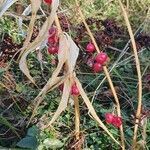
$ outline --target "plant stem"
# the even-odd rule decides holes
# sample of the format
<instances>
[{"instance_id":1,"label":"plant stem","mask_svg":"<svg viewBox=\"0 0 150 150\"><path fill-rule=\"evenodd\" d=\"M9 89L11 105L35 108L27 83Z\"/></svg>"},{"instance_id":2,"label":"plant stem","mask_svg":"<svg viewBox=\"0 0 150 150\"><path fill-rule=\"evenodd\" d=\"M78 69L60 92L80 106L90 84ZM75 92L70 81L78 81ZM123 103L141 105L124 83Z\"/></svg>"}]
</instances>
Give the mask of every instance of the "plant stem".
<instances>
[{"instance_id":1,"label":"plant stem","mask_svg":"<svg viewBox=\"0 0 150 150\"><path fill-rule=\"evenodd\" d=\"M117 113L119 117L121 117L121 113L119 100L115 89L112 81L110 75L106 66L103 66L103 69L104 71L108 81L113 94L116 102L117 108ZM98 53L100 52L99 48L91 31L85 20L85 18L82 12L78 2L79 1L75 0L76 2L76 6L77 4L78 11L82 20L82 22L83 22L86 29L87 30L90 37ZM125 141L124 136L123 128L122 124L120 128L121 140L122 150L125 150L125 146L124 139Z\"/></svg>"},{"instance_id":2,"label":"plant stem","mask_svg":"<svg viewBox=\"0 0 150 150\"><path fill-rule=\"evenodd\" d=\"M121 1L119 0L118 1L120 6L122 10L123 14L128 30L131 40L134 54L136 66L138 78L138 105L136 114L136 118L134 130L133 141L132 149L135 149L137 140L137 136L138 128L139 120L141 115L142 99L142 77L141 73L140 62L138 56L137 47L136 49L136 44L133 33L128 17L127 13Z\"/></svg>"},{"instance_id":3,"label":"plant stem","mask_svg":"<svg viewBox=\"0 0 150 150\"><path fill-rule=\"evenodd\" d=\"M75 135L77 140L79 140L80 136L80 114L79 105L79 101L78 96L77 96L72 97L74 98L75 112ZM59 34L63 32L62 31L59 20L57 14L55 18L55 23L57 27L58 31Z\"/></svg>"},{"instance_id":4,"label":"plant stem","mask_svg":"<svg viewBox=\"0 0 150 150\"><path fill-rule=\"evenodd\" d=\"M63 32L62 31L59 20L57 14L55 17L55 23L57 27L58 31L59 34Z\"/></svg>"},{"instance_id":5,"label":"plant stem","mask_svg":"<svg viewBox=\"0 0 150 150\"><path fill-rule=\"evenodd\" d=\"M74 96L74 100L75 112L75 131L76 139L79 140L80 136L80 115L79 104L79 100L77 96Z\"/></svg>"}]
</instances>

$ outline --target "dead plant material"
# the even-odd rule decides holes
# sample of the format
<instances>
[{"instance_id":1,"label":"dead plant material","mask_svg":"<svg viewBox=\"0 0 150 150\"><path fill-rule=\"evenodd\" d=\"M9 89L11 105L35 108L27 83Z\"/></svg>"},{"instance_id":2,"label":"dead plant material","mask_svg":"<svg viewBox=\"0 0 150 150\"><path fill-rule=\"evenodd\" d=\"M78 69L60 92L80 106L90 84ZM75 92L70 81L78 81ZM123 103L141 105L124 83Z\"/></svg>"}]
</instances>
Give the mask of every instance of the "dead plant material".
<instances>
[{"instance_id":1,"label":"dead plant material","mask_svg":"<svg viewBox=\"0 0 150 150\"><path fill-rule=\"evenodd\" d=\"M68 144L67 149L72 150L81 150L83 147L85 137L84 134L80 134L79 139L77 139L76 140L75 135L70 138L72 139L70 139Z\"/></svg>"}]
</instances>

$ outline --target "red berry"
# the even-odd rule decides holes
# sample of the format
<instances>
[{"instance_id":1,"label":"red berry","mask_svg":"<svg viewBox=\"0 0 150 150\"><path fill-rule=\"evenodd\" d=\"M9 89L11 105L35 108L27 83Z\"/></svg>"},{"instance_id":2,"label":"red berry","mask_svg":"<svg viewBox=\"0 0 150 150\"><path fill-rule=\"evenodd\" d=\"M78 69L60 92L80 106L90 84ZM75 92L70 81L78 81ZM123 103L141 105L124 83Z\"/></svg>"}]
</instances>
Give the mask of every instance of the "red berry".
<instances>
[{"instance_id":1,"label":"red berry","mask_svg":"<svg viewBox=\"0 0 150 150\"><path fill-rule=\"evenodd\" d=\"M55 27L51 27L49 30L49 36L51 36L51 37L56 35L57 33L57 29Z\"/></svg>"},{"instance_id":2,"label":"red berry","mask_svg":"<svg viewBox=\"0 0 150 150\"><path fill-rule=\"evenodd\" d=\"M94 63L93 68L94 72L97 73L103 70L103 68L101 64L99 63Z\"/></svg>"},{"instance_id":3,"label":"red berry","mask_svg":"<svg viewBox=\"0 0 150 150\"><path fill-rule=\"evenodd\" d=\"M77 84L73 84L71 88L71 94L77 96L80 94L80 93L76 85Z\"/></svg>"},{"instance_id":4,"label":"red berry","mask_svg":"<svg viewBox=\"0 0 150 150\"><path fill-rule=\"evenodd\" d=\"M58 33L56 28L55 27L51 27L49 30L49 34L48 41L49 44L53 44L58 42Z\"/></svg>"},{"instance_id":5,"label":"red berry","mask_svg":"<svg viewBox=\"0 0 150 150\"><path fill-rule=\"evenodd\" d=\"M107 61L108 57L106 53L102 52L100 53L98 53L95 58L96 62L102 64L102 65Z\"/></svg>"},{"instance_id":6,"label":"red berry","mask_svg":"<svg viewBox=\"0 0 150 150\"><path fill-rule=\"evenodd\" d=\"M50 5L52 2L52 0L44 0L45 3Z\"/></svg>"},{"instance_id":7,"label":"red berry","mask_svg":"<svg viewBox=\"0 0 150 150\"><path fill-rule=\"evenodd\" d=\"M54 54L58 53L58 47L49 47L48 50L49 55L50 54Z\"/></svg>"},{"instance_id":8,"label":"red berry","mask_svg":"<svg viewBox=\"0 0 150 150\"><path fill-rule=\"evenodd\" d=\"M117 116L114 116L113 119L112 123L115 127L119 128L122 124L122 118Z\"/></svg>"},{"instance_id":9,"label":"red berry","mask_svg":"<svg viewBox=\"0 0 150 150\"><path fill-rule=\"evenodd\" d=\"M106 113L105 116L106 123L111 124L113 121L114 115L110 113Z\"/></svg>"},{"instance_id":10,"label":"red berry","mask_svg":"<svg viewBox=\"0 0 150 150\"><path fill-rule=\"evenodd\" d=\"M86 47L86 51L90 53L94 52L95 51L95 47L93 43L88 43Z\"/></svg>"},{"instance_id":11,"label":"red berry","mask_svg":"<svg viewBox=\"0 0 150 150\"><path fill-rule=\"evenodd\" d=\"M54 37L49 37L48 39L48 43L51 44L57 43L56 42L56 41Z\"/></svg>"}]
</instances>

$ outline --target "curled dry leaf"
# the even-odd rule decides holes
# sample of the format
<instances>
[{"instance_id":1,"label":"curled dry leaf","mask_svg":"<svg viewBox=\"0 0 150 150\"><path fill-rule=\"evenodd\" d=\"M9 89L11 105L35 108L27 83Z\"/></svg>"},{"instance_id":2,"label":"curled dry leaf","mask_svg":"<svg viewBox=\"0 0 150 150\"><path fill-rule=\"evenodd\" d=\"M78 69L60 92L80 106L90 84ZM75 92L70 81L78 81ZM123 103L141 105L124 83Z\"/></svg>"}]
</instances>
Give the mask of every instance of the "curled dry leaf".
<instances>
[{"instance_id":1,"label":"curled dry leaf","mask_svg":"<svg viewBox=\"0 0 150 150\"><path fill-rule=\"evenodd\" d=\"M64 79L64 83L65 85L67 81L68 82L66 86L68 85L67 91L65 90L63 90L63 94L64 95L68 98L67 99L63 96L62 97L61 101L57 110L54 115L54 117L51 121L46 127L48 126L55 121L60 114L67 106L68 101L70 93L70 89L72 84L72 76L73 72L76 62L79 53L79 49L69 35L65 34L61 34L60 36L59 45L59 49L58 58L59 62L57 67L55 71L53 73L52 77L49 79L47 83L41 91L37 97L36 100L41 102L41 98L38 100L39 97L45 97L42 95L45 95L47 91L51 89L54 84L55 84L54 88L53 89L59 86L62 82L56 85L56 80L57 80L59 74L64 64L65 64L68 66L65 71L65 75L61 78ZM32 118L33 118L40 103L38 102L37 101L35 108L31 117L30 120L30 122Z\"/></svg>"},{"instance_id":2,"label":"curled dry leaf","mask_svg":"<svg viewBox=\"0 0 150 150\"><path fill-rule=\"evenodd\" d=\"M22 52L21 50L21 54L24 52L31 39L33 33L34 25L36 18L36 16L37 12L41 5L41 0L31 0L31 8L32 14L31 19L28 30L27 34L26 39L24 42Z\"/></svg>"},{"instance_id":3,"label":"curled dry leaf","mask_svg":"<svg viewBox=\"0 0 150 150\"><path fill-rule=\"evenodd\" d=\"M47 125L42 128L46 128L49 127L54 121L55 123L55 121L66 108L68 103L70 92L71 85L69 79L66 79L65 83L64 81L64 87L62 97L58 107L51 120Z\"/></svg>"},{"instance_id":4,"label":"curled dry leaf","mask_svg":"<svg viewBox=\"0 0 150 150\"><path fill-rule=\"evenodd\" d=\"M36 112L38 108L39 104L40 105L44 98L46 93L47 93L48 90L49 92L53 90L61 84L64 80L64 78L62 77L58 77L54 80L56 81L49 82L51 83L45 85L44 87L38 95L34 100L32 105L34 106L31 117L30 118L27 127L29 125L33 118L36 114Z\"/></svg>"},{"instance_id":5,"label":"curled dry leaf","mask_svg":"<svg viewBox=\"0 0 150 150\"><path fill-rule=\"evenodd\" d=\"M36 111L38 107L42 101L43 99L41 101L41 94L43 98L49 89L50 90L54 85L56 85L57 85L58 81L60 78L60 77L58 77L59 74L65 62L66 62L68 49L67 39L66 36L65 37L62 33L59 40L59 48L58 61L59 59L58 65L54 72L53 71L52 77L51 77L43 88L35 99L34 101L36 101L36 104L32 113L32 115L30 119L28 124L29 124L34 116L35 116L36 112ZM67 75L63 77L61 78L65 78L64 79L68 76ZM55 86L56 89L57 86L56 86Z\"/></svg>"},{"instance_id":6,"label":"curled dry leaf","mask_svg":"<svg viewBox=\"0 0 150 150\"><path fill-rule=\"evenodd\" d=\"M74 66L75 67L79 52L79 49L69 35L66 34L67 39L66 44L63 42L64 43L60 43L60 48L62 48L61 45L62 44L63 48L64 46L68 49L68 53L66 49L66 56L67 56L69 57L64 57L64 55L62 58L62 53L64 53L60 51L60 54L58 56L60 61L63 57L65 58L63 59L67 58L67 62L66 63L68 64L68 68L67 69L69 70L65 70L69 73L69 75L64 83L64 86L62 98L61 100L58 108L48 125L45 126L45 128L46 128L52 124L66 108L68 103L70 92L71 87L72 85L72 81L75 80L71 77L73 77Z\"/></svg>"},{"instance_id":7,"label":"curled dry leaf","mask_svg":"<svg viewBox=\"0 0 150 150\"><path fill-rule=\"evenodd\" d=\"M41 45L44 40L45 42L46 37L47 39L48 34L48 30L50 26L51 26L54 21L54 20L56 13L57 10L59 5L59 0L54 0L53 3L53 5L51 13L49 17L47 18L40 31L39 34L33 42L28 44L27 46L22 48L21 50L24 51L24 50L26 51L22 54L19 64L19 66L21 70L28 78L34 85L35 83L35 82L31 75L30 74L27 64L26 59L29 53L34 52L32 51L36 51L34 50Z\"/></svg>"},{"instance_id":8,"label":"curled dry leaf","mask_svg":"<svg viewBox=\"0 0 150 150\"><path fill-rule=\"evenodd\" d=\"M73 72L75 67L76 63L79 53L79 49L70 36L66 34L67 35L68 43L70 43L69 48L68 64L69 68L69 72Z\"/></svg>"}]
</instances>

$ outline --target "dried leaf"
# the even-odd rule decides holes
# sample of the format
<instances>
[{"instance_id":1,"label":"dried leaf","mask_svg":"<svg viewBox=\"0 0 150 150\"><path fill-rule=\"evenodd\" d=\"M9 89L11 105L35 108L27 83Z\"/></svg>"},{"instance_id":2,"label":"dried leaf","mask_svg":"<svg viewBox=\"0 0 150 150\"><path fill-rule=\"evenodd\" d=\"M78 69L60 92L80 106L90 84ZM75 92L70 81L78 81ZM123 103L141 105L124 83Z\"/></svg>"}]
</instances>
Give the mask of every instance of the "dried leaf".
<instances>
[{"instance_id":1,"label":"dried leaf","mask_svg":"<svg viewBox=\"0 0 150 150\"><path fill-rule=\"evenodd\" d=\"M38 95L36 99L33 101L37 100L36 103L36 105L31 117L30 120L31 122L31 120L34 116L37 109L39 105L42 101L42 98L40 97L42 95L46 96L44 95L48 92L47 91L51 89L54 84L56 84L58 77L57 77L61 70L64 64L67 60L68 59L72 65L67 65L70 66L70 70L73 72L75 66L79 51L78 47L77 47L73 41L68 35L62 34L60 35L59 46L59 51L58 58L59 62L57 67L55 71L54 71L52 76L48 81L47 83ZM64 79L64 80L71 77L67 76L69 75L69 72L67 72L69 70L66 70L66 74L62 79ZM56 85L53 89L57 87L60 84ZM41 98L39 99L38 99L39 97Z\"/></svg>"},{"instance_id":2,"label":"dried leaf","mask_svg":"<svg viewBox=\"0 0 150 150\"><path fill-rule=\"evenodd\" d=\"M29 70L27 66L26 58L28 55L32 50L32 48L29 52L28 50L26 53L25 52L21 58L20 62L19 63L20 70L25 74L32 83L36 85L34 80L31 76Z\"/></svg>"},{"instance_id":3,"label":"dried leaf","mask_svg":"<svg viewBox=\"0 0 150 150\"><path fill-rule=\"evenodd\" d=\"M60 44L59 48L59 52L58 56L59 62L57 67L55 71L53 72L52 77L51 77L43 88L35 99L34 102L35 100L36 104L32 113L32 115L30 119L28 124L30 123L32 119L35 115L38 107L39 106L48 90L50 90L52 86L54 86L57 82L58 84L58 79L59 81L60 77L59 78L57 77L62 68L64 63L65 63L67 57L66 57L68 49L69 48L65 45L67 45L67 41L66 37L62 34L60 37L59 44L60 42L59 46ZM42 94L42 98L40 97ZM61 77L64 78L66 77ZM63 48L63 52L62 50Z\"/></svg>"},{"instance_id":4,"label":"dried leaf","mask_svg":"<svg viewBox=\"0 0 150 150\"><path fill-rule=\"evenodd\" d=\"M69 53L68 60L69 72L73 72L73 71L75 67L76 63L79 53L79 49L72 39L68 34L66 34L68 39L69 47Z\"/></svg>"},{"instance_id":5,"label":"dried leaf","mask_svg":"<svg viewBox=\"0 0 150 150\"><path fill-rule=\"evenodd\" d=\"M109 131L107 128L99 118L96 113L95 110L92 105L85 92L84 91L80 82L77 77L76 79L75 77L75 81L78 88L80 92L80 94L88 108L90 113L94 119L98 122L99 126L112 138L116 143L120 145L119 143Z\"/></svg>"},{"instance_id":6,"label":"dried leaf","mask_svg":"<svg viewBox=\"0 0 150 150\"><path fill-rule=\"evenodd\" d=\"M41 4L41 0L31 0L31 6L32 14L29 26L28 31L25 42L24 41L23 47L26 48L30 41L33 33L34 24L36 19L36 15L38 10L39 9ZM25 51L23 50L20 52L22 53Z\"/></svg>"},{"instance_id":7,"label":"dried leaf","mask_svg":"<svg viewBox=\"0 0 150 150\"><path fill-rule=\"evenodd\" d=\"M43 127L46 128L52 124L54 121L55 123L55 121L65 109L66 109L69 98L71 85L69 80L67 79L64 84L63 92L61 100L57 109L57 110L49 123L45 126Z\"/></svg>"},{"instance_id":8,"label":"dried leaf","mask_svg":"<svg viewBox=\"0 0 150 150\"><path fill-rule=\"evenodd\" d=\"M34 104L33 102L34 108L32 112L32 114L30 118L27 126L28 126L33 118L36 114L38 107L43 100L45 96L45 95L49 89L49 91L50 91L56 88L56 85L54 88L53 86L61 81L62 81L62 77L59 77L55 78L55 80L49 80L42 90L40 92L37 97L33 100ZM53 87L52 89L50 88Z\"/></svg>"},{"instance_id":9,"label":"dried leaf","mask_svg":"<svg viewBox=\"0 0 150 150\"><path fill-rule=\"evenodd\" d=\"M41 30L40 30L39 34L35 40L31 43L26 46L28 47L23 47L22 50L23 52L26 48L26 51L23 53L19 63L19 66L21 70L28 78L34 85L35 83L35 82L31 75L30 74L29 70L27 66L26 59L29 53L33 52L35 49L41 45L44 40L45 42L46 37L47 39L48 34L48 30L50 26L51 26L54 21L54 18L56 14L56 12L58 8L59 4L59 0L54 0L53 3L53 5L52 10L50 15L47 19L43 25Z\"/></svg>"}]
</instances>

